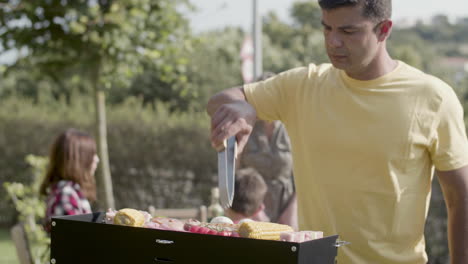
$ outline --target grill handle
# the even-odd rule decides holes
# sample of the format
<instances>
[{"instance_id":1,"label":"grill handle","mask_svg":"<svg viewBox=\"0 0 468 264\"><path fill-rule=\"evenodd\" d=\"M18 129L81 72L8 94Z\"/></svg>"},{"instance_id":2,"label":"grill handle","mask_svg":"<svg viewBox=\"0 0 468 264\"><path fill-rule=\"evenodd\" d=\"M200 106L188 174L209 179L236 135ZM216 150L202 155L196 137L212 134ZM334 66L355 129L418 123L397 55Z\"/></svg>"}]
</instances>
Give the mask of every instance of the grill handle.
<instances>
[{"instance_id":1,"label":"grill handle","mask_svg":"<svg viewBox=\"0 0 468 264\"><path fill-rule=\"evenodd\" d=\"M156 239L155 242L159 244L168 245L176 243L172 240Z\"/></svg>"}]
</instances>

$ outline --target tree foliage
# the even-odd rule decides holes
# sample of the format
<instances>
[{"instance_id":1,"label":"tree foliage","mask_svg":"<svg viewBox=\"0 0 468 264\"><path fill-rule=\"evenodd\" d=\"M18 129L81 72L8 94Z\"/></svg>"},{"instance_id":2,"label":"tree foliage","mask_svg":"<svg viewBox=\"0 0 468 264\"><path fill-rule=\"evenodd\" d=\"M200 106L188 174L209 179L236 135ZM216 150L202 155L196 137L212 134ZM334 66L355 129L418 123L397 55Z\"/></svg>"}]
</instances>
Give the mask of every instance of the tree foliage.
<instances>
[{"instance_id":1,"label":"tree foliage","mask_svg":"<svg viewBox=\"0 0 468 264\"><path fill-rule=\"evenodd\" d=\"M281 21L275 13L270 13L264 18L263 29L265 38L264 57L264 61L265 69L276 72L283 71L290 68L304 66L310 63L322 63L327 61L326 53L323 43L323 37L320 20L321 16L321 11L316 2L308 1L294 2L290 12L293 22L292 26L285 22Z\"/></svg>"},{"instance_id":2,"label":"tree foliage","mask_svg":"<svg viewBox=\"0 0 468 264\"><path fill-rule=\"evenodd\" d=\"M194 100L192 104L195 109L204 110L206 104L209 98L215 93L228 87L236 86L242 84L240 50L243 40L246 34L241 30L237 28L233 28L229 27L224 29L200 34L198 40L194 46L194 52L190 55L190 59L188 67L188 74L190 90L194 92Z\"/></svg>"},{"instance_id":3,"label":"tree foliage","mask_svg":"<svg viewBox=\"0 0 468 264\"><path fill-rule=\"evenodd\" d=\"M177 8L181 6L191 7L187 0L128 0L124 1L102 0L79 0L75 1L59 0L44 0L30 1L10 0L0 6L0 19L2 27L0 39L5 52L12 49L25 51L23 57L8 69L39 69L41 76L36 76L37 80L45 76L57 86L56 91L68 96L74 85L67 80L76 78L81 83L89 81L89 74L99 74L99 88L117 87L119 89L128 89L137 76L146 71L151 71L159 83L164 84L156 87L158 91L172 89L171 83L185 82L184 73L187 60L183 55L184 50L190 48L191 40L187 21Z\"/></svg>"},{"instance_id":4,"label":"tree foliage","mask_svg":"<svg viewBox=\"0 0 468 264\"><path fill-rule=\"evenodd\" d=\"M180 54L185 47L186 22L176 8L178 4L188 4L187 0L161 0L157 1L145 0L127 0L123 1L105 0L42 0L34 1L10 0L0 6L0 20L3 26L0 35L1 44L7 51L12 49L25 50L26 55L18 61L39 70L57 85L66 95L71 93L65 84L65 80L83 77L82 82L90 85L95 97L96 120L95 125L98 151L101 161L98 180L98 197L105 207L113 207L114 203L107 147L105 100L104 90L113 86L128 87L135 76L146 70L154 71L162 83L167 83L174 79L178 80L183 75L177 64L184 64ZM164 85L162 89L171 88Z\"/></svg>"}]
</instances>

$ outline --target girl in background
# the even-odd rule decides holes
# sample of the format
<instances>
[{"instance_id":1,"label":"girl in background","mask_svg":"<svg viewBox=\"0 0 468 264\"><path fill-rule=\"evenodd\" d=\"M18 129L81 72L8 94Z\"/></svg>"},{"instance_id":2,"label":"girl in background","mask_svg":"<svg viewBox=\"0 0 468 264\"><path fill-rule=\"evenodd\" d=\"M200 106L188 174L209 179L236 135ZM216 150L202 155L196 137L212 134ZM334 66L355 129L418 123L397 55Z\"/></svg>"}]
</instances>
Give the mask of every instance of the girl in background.
<instances>
[{"instance_id":1,"label":"girl in background","mask_svg":"<svg viewBox=\"0 0 468 264\"><path fill-rule=\"evenodd\" d=\"M91 213L91 209L90 202L96 201L96 187L94 175L99 159L96 153L96 144L93 138L88 134L75 129L68 129L57 137L54 142L50 152L48 170L45 178L40 187L40 193L47 196L46 201L46 221L45 228L50 233L50 221L52 216L74 215L79 214Z\"/></svg>"}]
</instances>

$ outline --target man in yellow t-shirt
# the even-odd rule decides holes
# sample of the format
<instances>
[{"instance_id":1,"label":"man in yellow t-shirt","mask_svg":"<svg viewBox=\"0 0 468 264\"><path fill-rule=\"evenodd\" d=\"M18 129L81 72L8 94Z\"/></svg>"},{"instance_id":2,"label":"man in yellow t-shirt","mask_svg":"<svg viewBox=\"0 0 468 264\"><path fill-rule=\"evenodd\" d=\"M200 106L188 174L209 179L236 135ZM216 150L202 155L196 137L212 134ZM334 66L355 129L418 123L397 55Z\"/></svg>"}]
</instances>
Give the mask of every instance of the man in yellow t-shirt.
<instances>
[{"instance_id":1,"label":"man in yellow t-shirt","mask_svg":"<svg viewBox=\"0 0 468 264\"><path fill-rule=\"evenodd\" d=\"M448 237L452 264L468 263L468 145L463 118L463 110L454 92L447 84L400 61L393 60L387 52L386 41L392 29L391 0L318 0L321 7L326 49L331 64L315 65L290 70L264 81L225 90L212 97L206 108L212 119L211 142L216 149L225 138L236 135L241 151L257 118L265 120L281 120L285 125L291 140L298 205L300 230L323 230L326 235L339 234L341 238L352 243L339 251L338 263L422 264L427 262L424 239L424 225L429 205L432 176L435 168L448 206Z\"/></svg>"}]
</instances>

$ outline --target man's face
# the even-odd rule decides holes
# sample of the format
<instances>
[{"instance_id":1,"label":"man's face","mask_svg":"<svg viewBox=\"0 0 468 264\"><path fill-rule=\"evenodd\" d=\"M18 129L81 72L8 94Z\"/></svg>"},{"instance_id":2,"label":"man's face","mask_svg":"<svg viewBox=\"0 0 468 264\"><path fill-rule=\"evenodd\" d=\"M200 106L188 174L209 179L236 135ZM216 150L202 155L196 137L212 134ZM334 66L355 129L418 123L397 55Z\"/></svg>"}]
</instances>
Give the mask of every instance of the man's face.
<instances>
[{"instance_id":1,"label":"man's face","mask_svg":"<svg viewBox=\"0 0 468 264\"><path fill-rule=\"evenodd\" d=\"M329 10L322 10L322 21L327 54L332 64L337 68L344 70L349 73L363 72L375 58L379 50L379 41L375 31L376 23L363 17L361 7L355 6L353 7L345 7Z\"/></svg>"}]
</instances>

